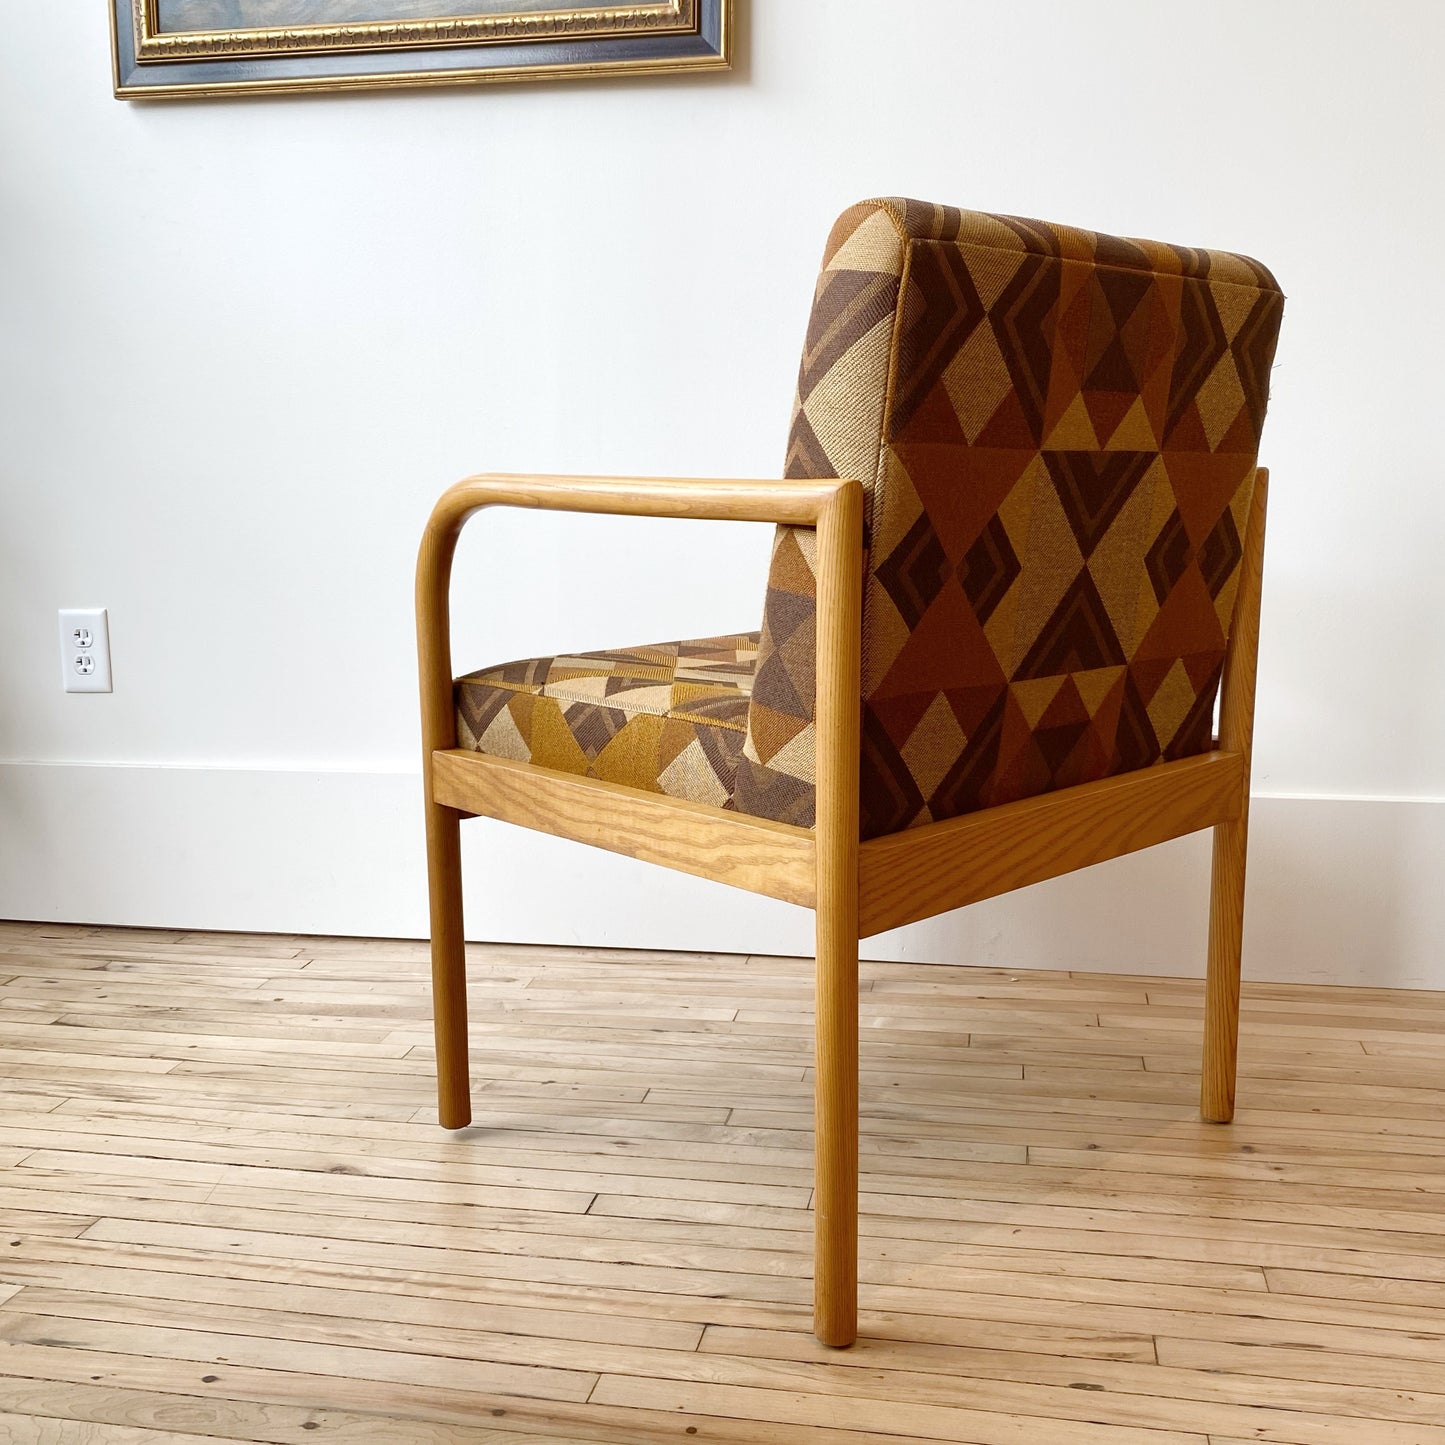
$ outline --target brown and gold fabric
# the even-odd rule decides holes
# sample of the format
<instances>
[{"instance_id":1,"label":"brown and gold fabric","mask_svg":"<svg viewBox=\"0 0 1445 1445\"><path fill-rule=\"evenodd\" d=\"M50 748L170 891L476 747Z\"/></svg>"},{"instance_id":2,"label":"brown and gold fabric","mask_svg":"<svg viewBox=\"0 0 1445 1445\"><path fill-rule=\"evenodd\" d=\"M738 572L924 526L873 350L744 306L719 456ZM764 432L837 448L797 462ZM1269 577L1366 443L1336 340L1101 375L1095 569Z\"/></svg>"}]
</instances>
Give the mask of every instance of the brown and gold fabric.
<instances>
[{"instance_id":1,"label":"brown and gold fabric","mask_svg":"<svg viewBox=\"0 0 1445 1445\"><path fill-rule=\"evenodd\" d=\"M514 662L470 674L456 681L459 745L482 752L722 807L731 807L736 769L744 741L759 638L753 633Z\"/></svg>"},{"instance_id":2,"label":"brown and gold fabric","mask_svg":"<svg viewBox=\"0 0 1445 1445\"><path fill-rule=\"evenodd\" d=\"M802 361L786 466L788 476L856 476L870 489L862 648L861 830L868 838L1206 750L1237 585L1241 547L1283 298L1270 273L1255 260L901 200L878 200L847 210L828 241ZM808 533L781 528L775 546L749 721L734 797L739 810L797 822L811 819L813 582Z\"/></svg>"},{"instance_id":3,"label":"brown and gold fabric","mask_svg":"<svg viewBox=\"0 0 1445 1445\"><path fill-rule=\"evenodd\" d=\"M900 200L873 200L844 212L827 243L801 365L785 469L789 477L858 477L868 490L862 653L861 832L869 838L1206 750L1237 587L1241 548L1283 299L1269 271L1247 258ZM513 663L460 679L456 692L462 746L800 825L814 822L814 533L784 526L775 541L760 633Z\"/></svg>"}]
</instances>

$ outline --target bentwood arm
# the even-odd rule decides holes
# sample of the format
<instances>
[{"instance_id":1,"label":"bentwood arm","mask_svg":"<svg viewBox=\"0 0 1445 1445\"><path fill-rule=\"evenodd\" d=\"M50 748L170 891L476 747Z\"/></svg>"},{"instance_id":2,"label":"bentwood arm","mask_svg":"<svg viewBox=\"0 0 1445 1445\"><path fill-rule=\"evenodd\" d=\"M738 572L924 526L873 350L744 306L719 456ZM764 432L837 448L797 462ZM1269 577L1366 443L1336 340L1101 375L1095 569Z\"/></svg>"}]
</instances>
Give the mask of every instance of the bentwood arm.
<instances>
[{"instance_id":1,"label":"bentwood arm","mask_svg":"<svg viewBox=\"0 0 1445 1445\"><path fill-rule=\"evenodd\" d=\"M816 528L818 535L818 611L820 631L851 647L856 673L860 598L862 486L851 479L757 480L591 477L546 475L481 474L462 480L443 494L433 510L420 549L415 587L421 684L424 761L428 767L431 751L456 746L449 633L449 586L454 549L463 525L478 511L493 506L654 517L782 523ZM817 680L820 703L831 696L837 680L831 672L843 659L827 657L820 645Z\"/></svg>"},{"instance_id":2,"label":"bentwood arm","mask_svg":"<svg viewBox=\"0 0 1445 1445\"><path fill-rule=\"evenodd\" d=\"M419 554L416 593L440 1123L455 1130L470 1122L459 824L464 812L438 800L435 755L457 748L448 598L453 555L461 528L479 509L500 506L661 517L782 523L816 529L817 600L815 712L817 809L803 890L818 912L818 1109L827 1126L820 1132L818 1159L818 1228L828 1244L819 1295L826 1336L835 1344L851 1341L856 1300L853 1234L856 1214L858 808L863 488L855 479L759 481L484 475L463 480L444 494L432 513ZM715 818L747 829L756 848L772 833L793 834L800 830L717 810ZM656 812L676 815L697 806L658 796ZM541 794L548 770L516 768L516 785L535 775Z\"/></svg>"}]
</instances>

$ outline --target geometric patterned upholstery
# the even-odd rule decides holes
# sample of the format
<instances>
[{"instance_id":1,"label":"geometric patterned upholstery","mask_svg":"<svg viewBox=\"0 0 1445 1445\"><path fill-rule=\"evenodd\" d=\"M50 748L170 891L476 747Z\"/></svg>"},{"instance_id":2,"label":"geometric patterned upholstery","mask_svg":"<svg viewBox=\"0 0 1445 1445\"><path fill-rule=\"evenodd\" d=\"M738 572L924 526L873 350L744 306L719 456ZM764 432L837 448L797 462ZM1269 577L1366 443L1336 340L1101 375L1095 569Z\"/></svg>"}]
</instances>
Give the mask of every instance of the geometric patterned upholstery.
<instances>
[{"instance_id":1,"label":"geometric patterned upholstery","mask_svg":"<svg viewBox=\"0 0 1445 1445\"><path fill-rule=\"evenodd\" d=\"M759 637L754 633L508 663L461 677L455 684L460 747L722 807L731 804L736 766L743 745Z\"/></svg>"},{"instance_id":2,"label":"geometric patterned upholstery","mask_svg":"<svg viewBox=\"0 0 1445 1445\"><path fill-rule=\"evenodd\" d=\"M1241 548L1283 299L1269 271L1251 259L900 200L876 200L845 211L828 241L802 360L786 465L787 477L854 476L865 483L868 554L863 608L861 830L865 839L1206 750L1238 582ZM785 526L775 540L756 675L732 807L805 826L812 823L813 533Z\"/></svg>"},{"instance_id":3,"label":"geometric patterned upholstery","mask_svg":"<svg viewBox=\"0 0 1445 1445\"><path fill-rule=\"evenodd\" d=\"M848 209L835 225L824 254L799 375L785 469L788 478L855 477L864 483L867 552L862 621L860 828L865 839L1206 750L1239 578L1241 548L1283 299L1269 271L1251 259L902 200L873 200ZM459 679L456 695L461 746L803 826L814 824L815 534L807 528L777 529L760 632L507 664Z\"/></svg>"}]
</instances>

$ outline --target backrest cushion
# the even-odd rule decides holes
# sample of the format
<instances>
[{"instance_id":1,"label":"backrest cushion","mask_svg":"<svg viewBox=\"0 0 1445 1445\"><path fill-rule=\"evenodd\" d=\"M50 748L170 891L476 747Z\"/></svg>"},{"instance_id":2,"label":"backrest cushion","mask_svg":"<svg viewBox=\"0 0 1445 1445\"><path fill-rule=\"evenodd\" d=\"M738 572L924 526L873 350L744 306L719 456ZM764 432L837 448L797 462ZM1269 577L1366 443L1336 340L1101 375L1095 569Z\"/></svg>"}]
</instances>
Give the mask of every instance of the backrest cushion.
<instances>
[{"instance_id":1,"label":"backrest cushion","mask_svg":"<svg viewBox=\"0 0 1445 1445\"><path fill-rule=\"evenodd\" d=\"M790 477L858 476L869 490L862 648L861 831L867 838L1206 750L1237 587L1241 547L1283 298L1270 272L1246 257L1112 237L1033 221L895 199L855 205L833 227L818 283L800 373L785 470ZM812 823L813 549L810 531L780 527L771 565L759 662L735 807L786 822Z\"/></svg>"}]
</instances>

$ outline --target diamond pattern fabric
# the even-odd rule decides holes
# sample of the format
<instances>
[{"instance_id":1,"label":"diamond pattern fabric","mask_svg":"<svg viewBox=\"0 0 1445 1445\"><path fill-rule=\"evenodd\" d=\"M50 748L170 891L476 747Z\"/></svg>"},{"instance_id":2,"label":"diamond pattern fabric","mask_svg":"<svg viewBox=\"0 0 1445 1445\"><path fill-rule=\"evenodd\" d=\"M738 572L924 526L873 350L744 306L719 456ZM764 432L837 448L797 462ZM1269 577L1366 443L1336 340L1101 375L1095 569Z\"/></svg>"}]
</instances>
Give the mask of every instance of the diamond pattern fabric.
<instances>
[{"instance_id":1,"label":"diamond pattern fabric","mask_svg":"<svg viewBox=\"0 0 1445 1445\"><path fill-rule=\"evenodd\" d=\"M858 477L867 490L862 646L861 835L874 837L1206 750L1239 579L1242 544L1283 298L1268 270L1244 256L1124 239L1034 221L885 198L846 210L828 240L802 355L785 467L788 477ZM456 685L459 739L463 747L806 827L814 824L815 536L809 529L780 527L774 541L761 632L517 662L464 676Z\"/></svg>"},{"instance_id":2,"label":"diamond pattern fabric","mask_svg":"<svg viewBox=\"0 0 1445 1445\"><path fill-rule=\"evenodd\" d=\"M522 660L468 674L455 682L460 747L731 809L757 660L759 635L752 633L564 656Z\"/></svg>"},{"instance_id":3,"label":"diamond pattern fabric","mask_svg":"<svg viewBox=\"0 0 1445 1445\"><path fill-rule=\"evenodd\" d=\"M869 838L1206 750L1237 587L1241 548L1283 299L1269 271L1249 259L902 200L877 200L843 213L826 248L803 353L786 462L789 477L854 476L868 489L862 664L861 829ZM814 586L810 532L782 527L775 542L755 682L737 776L736 806L767 817L812 822Z\"/></svg>"}]
</instances>

